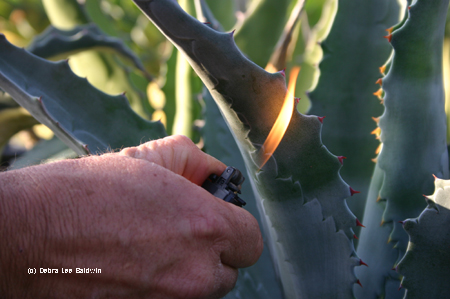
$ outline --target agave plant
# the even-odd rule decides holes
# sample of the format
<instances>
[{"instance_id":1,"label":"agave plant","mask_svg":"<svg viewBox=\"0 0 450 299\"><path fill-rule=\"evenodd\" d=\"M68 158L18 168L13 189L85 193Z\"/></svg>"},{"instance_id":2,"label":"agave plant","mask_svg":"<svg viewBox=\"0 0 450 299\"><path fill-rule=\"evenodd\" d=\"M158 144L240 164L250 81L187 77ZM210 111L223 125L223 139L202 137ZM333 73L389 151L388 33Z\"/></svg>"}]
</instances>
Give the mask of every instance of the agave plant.
<instances>
[{"instance_id":1,"label":"agave plant","mask_svg":"<svg viewBox=\"0 0 450 299\"><path fill-rule=\"evenodd\" d=\"M0 87L79 155L103 152L181 132L197 141L200 133L204 150L230 165L246 170L250 183L242 189L250 212L258 219L264 235L266 247L260 259L254 266L241 270L236 286L225 298L446 298L450 273L447 189L448 163L443 67L443 48L448 0L400 2L392 0L374 1L326 0L315 6L301 0L285 1L268 0L254 1L246 8L246 1L132 0L154 25L148 25L134 7L133 15L162 45L169 45L156 28L177 48L171 54L159 58L163 66L156 73L118 38L109 36L92 23L75 0L58 1L46 0L44 7L53 26L37 36L26 50L11 45L3 35L0 41ZM114 81L130 96L105 94L71 71L89 78L99 73L94 66L85 70L86 63L111 70L112 75L90 81L106 92ZM131 85L151 79L147 87L151 105ZM203 118L193 94L202 92ZM68 61L52 62L44 58L65 57L79 52ZM124 62L135 68L134 75L124 69ZM433 193L433 181L437 192L424 200L422 195ZM166 122L151 121L157 114ZM111 50L122 58L123 62L110 55ZM86 4L87 12L96 10Z\"/></svg>"}]
</instances>

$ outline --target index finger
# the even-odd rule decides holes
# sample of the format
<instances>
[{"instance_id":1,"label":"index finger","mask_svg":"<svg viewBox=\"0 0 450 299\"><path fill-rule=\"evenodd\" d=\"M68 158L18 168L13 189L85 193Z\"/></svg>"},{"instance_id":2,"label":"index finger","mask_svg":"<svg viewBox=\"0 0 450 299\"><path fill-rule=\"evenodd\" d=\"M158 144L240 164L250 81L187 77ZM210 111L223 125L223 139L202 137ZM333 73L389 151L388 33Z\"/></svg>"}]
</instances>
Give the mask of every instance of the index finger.
<instances>
[{"instance_id":1,"label":"index finger","mask_svg":"<svg viewBox=\"0 0 450 299\"><path fill-rule=\"evenodd\" d=\"M220 175L227 166L215 158L201 151L188 137L180 135L175 135L145 143L137 147L125 148L119 154L128 156L139 159L143 159L157 164L169 170L186 178L195 184L200 185L205 181L210 174L215 174Z\"/></svg>"}]
</instances>

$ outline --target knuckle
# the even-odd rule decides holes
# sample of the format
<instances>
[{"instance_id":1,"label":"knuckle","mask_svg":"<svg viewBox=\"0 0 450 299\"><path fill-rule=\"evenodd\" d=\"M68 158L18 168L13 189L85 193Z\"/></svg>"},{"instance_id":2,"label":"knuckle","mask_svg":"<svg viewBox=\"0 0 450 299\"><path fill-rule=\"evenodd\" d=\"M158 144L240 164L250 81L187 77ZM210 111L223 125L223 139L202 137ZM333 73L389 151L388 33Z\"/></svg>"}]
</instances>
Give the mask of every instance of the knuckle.
<instances>
[{"instance_id":1,"label":"knuckle","mask_svg":"<svg viewBox=\"0 0 450 299\"><path fill-rule=\"evenodd\" d=\"M190 223L191 227L191 231L194 238L212 240L216 239L220 239L224 236L225 224L219 215L211 215L205 214L195 217L191 218Z\"/></svg>"}]
</instances>

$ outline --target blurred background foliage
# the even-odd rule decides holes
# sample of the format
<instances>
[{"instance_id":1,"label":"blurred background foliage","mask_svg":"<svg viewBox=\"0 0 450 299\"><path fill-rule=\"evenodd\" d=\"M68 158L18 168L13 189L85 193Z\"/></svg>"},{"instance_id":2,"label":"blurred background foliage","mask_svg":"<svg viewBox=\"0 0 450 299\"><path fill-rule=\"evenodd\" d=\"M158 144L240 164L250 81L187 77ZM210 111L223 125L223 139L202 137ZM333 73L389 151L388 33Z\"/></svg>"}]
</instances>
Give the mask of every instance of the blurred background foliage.
<instances>
[{"instance_id":1,"label":"blurred background foliage","mask_svg":"<svg viewBox=\"0 0 450 299\"><path fill-rule=\"evenodd\" d=\"M202 147L201 129L204 124L204 103L201 97L203 84L178 51L139 10L131 0L24 0L5 0L0 2L0 30L13 45L30 49L30 45L51 26L64 31L75 30L88 23L94 23L107 38L116 38L132 51L144 66L140 69L134 62L117 51L117 47L83 47L70 51L57 50L58 55L42 57L51 60L68 59L72 70L81 77L86 77L91 84L108 94L119 94L125 92L134 111L145 119L162 121L168 134L185 134ZM238 46L249 58L262 67L272 71L287 68L287 74L293 65L302 65L302 72L298 79L296 96L303 99L297 107L302 112L306 112L310 105L306 92L316 84L318 73L317 66L321 59L321 51L319 43L327 34L335 12L335 0L320 0L307 2L299 15L291 17L300 20L288 29L293 32L286 58L281 60L277 56L277 45L291 14L299 14L294 11L298 1L234 0L207 0L210 9L226 31L236 30L235 38ZM15 161L15 168L38 163L42 160L76 156L72 151L53 138L53 133L35 120L6 94L0 90L0 145L2 152L1 167L5 168ZM196 18L194 0L179 0L180 5ZM77 34L86 33L80 29ZM19 159L25 153L26 159Z\"/></svg>"}]
</instances>

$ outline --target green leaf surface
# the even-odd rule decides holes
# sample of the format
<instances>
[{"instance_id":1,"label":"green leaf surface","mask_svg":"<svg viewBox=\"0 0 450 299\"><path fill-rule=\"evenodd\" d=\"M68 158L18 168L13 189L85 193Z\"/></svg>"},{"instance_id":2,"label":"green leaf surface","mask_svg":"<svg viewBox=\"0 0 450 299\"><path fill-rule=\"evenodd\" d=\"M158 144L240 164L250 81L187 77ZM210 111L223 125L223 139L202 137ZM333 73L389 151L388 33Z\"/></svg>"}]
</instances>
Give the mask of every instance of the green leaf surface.
<instances>
[{"instance_id":1,"label":"green leaf surface","mask_svg":"<svg viewBox=\"0 0 450 299\"><path fill-rule=\"evenodd\" d=\"M177 47L186 54L191 65L203 81L217 103L232 130L245 161L251 181L261 198L263 210L263 218L270 230L268 244L283 285L283 292L287 298L352 298L352 284L358 282L352 269L361 263L355 255L353 244L353 229L356 225L355 216L346 208L345 199L351 195L349 187L339 176L340 163L338 158L330 153L320 140L321 121L318 117L301 115L294 110L285 135L269 162L259 171L261 155L258 150L264 142L278 115L286 94L286 80L281 73L268 73L244 57L235 45L232 34L219 33L189 16L173 0L134 0L136 4Z\"/></svg>"},{"instance_id":2,"label":"green leaf surface","mask_svg":"<svg viewBox=\"0 0 450 299\"><path fill-rule=\"evenodd\" d=\"M439 177L448 178L448 158L446 140L446 119L444 109L444 95L442 77L442 48L446 15L449 0L431 1L418 0L407 11L408 17L401 27L393 32L391 42L394 49L394 54L388 74L382 81L382 86L385 93L384 102L385 110L379 121L381 132L382 149L378 157L378 166L383 177L383 182L378 192L372 193L368 198L364 225L368 227L362 231L358 248L358 253L367 264L377 266L357 270L357 274L365 288L354 290L358 298L402 298L404 291L397 289L401 279L393 269L407 250L408 237L398 221L419 216L425 205L422 194L430 194L433 189L433 174ZM376 209L379 215L377 205L383 208L381 218L370 215Z\"/></svg>"},{"instance_id":3,"label":"green leaf surface","mask_svg":"<svg viewBox=\"0 0 450 299\"><path fill-rule=\"evenodd\" d=\"M450 249L450 180L435 179L435 191L433 195L428 196L429 204L417 219L409 219L404 222L403 226L409 237L409 242L407 252L399 264L397 270L403 276L402 285L406 290L406 294L405 299L418 299L423 298L444 299L449 297L450 289Z\"/></svg>"},{"instance_id":4,"label":"green leaf surface","mask_svg":"<svg viewBox=\"0 0 450 299\"><path fill-rule=\"evenodd\" d=\"M33 115L37 120L53 129L56 135L75 150L79 154L86 154L85 144L91 153L100 153L111 149L115 150L128 146L138 145L151 139L157 139L165 136L164 128L160 122L149 122L136 115L131 109L125 96L110 96L92 87L87 81L74 75L65 61L57 62L48 62L10 44L3 35L0 35L0 73L1 77L0 86Z\"/></svg>"},{"instance_id":5,"label":"green leaf surface","mask_svg":"<svg viewBox=\"0 0 450 299\"><path fill-rule=\"evenodd\" d=\"M381 76L379 68L390 56L392 48L384 37L387 29L399 21L399 5L397 1L387 0L373 0L365 1L339 0L337 12L331 30L326 39L322 43L323 59L319 66L320 70L320 76L317 86L310 94L312 109L307 113L326 117L322 135L323 141L332 152L346 157L341 175L353 188L361 193L349 200L348 204L353 213L364 223L363 217L368 188L374 167L372 160L375 156L375 151L379 143L371 133L377 126L372 117L379 116L382 112L383 108L379 101L373 94L380 87L375 83Z\"/></svg>"},{"instance_id":6,"label":"green leaf surface","mask_svg":"<svg viewBox=\"0 0 450 299\"><path fill-rule=\"evenodd\" d=\"M245 164L238 147L217 105L206 87L203 93L203 99L205 103L205 125L202 130L202 134L204 141L204 148L205 152L215 157L227 165L235 167L243 173L244 177L248 178ZM281 286L276 274L267 245L267 236L264 235L265 245L263 252L257 263L250 267L239 270L238 280L234 289L225 297L226 299L239 298L252 298L265 299L282 298ZM265 223L261 221L260 211L261 212L260 202L256 197L250 181L246 180L241 189L242 195L239 195L247 202L245 209L251 213L257 220L263 232L269 229L264 227Z\"/></svg>"},{"instance_id":7,"label":"green leaf surface","mask_svg":"<svg viewBox=\"0 0 450 299\"><path fill-rule=\"evenodd\" d=\"M120 39L106 35L94 24L86 24L77 26L69 30L61 30L54 27L50 26L42 33L34 38L32 42L27 48L28 51L36 55L47 59L51 58L56 60L61 59L85 50L107 50L116 52L133 63L135 67L142 71L148 78L152 77L147 73L143 65L139 59Z\"/></svg>"}]
</instances>

